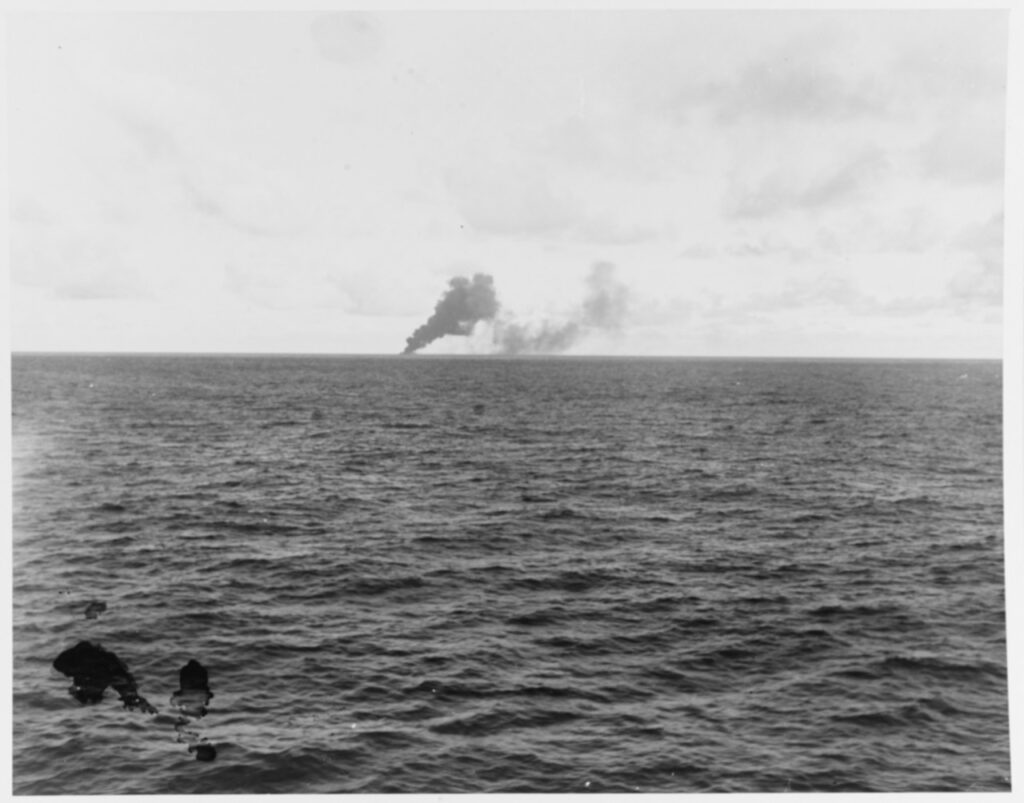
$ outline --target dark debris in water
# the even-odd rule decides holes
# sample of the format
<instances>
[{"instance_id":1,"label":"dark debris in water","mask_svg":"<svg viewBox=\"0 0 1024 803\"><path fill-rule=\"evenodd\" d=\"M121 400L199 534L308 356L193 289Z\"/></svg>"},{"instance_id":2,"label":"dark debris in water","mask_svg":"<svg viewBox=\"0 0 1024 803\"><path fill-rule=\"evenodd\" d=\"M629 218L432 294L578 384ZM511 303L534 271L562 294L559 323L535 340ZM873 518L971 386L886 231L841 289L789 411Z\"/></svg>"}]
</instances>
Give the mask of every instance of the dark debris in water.
<instances>
[{"instance_id":1,"label":"dark debris in water","mask_svg":"<svg viewBox=\"0 0 1024 803\"><path fill-rule=\"evenodd\" d=\"M90 619L96 619L99 615L107 610L107 602L99 601L94 600L94 601L89 602L85 609L84 614L85 618Z\"/></svg>"}]
</instances>

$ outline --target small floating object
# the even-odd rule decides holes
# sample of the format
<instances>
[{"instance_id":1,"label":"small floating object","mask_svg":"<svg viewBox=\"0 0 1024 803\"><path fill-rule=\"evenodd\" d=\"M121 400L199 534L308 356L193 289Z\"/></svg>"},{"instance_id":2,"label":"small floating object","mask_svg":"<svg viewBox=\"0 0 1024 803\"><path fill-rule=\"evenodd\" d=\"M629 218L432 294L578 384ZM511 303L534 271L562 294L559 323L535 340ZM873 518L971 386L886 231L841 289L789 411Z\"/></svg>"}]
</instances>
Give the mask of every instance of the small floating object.
<instances>
[{"instance_id":1,"label":"small floating object","mask_svg":"<svg viewBox=\"0 0 1024 803\"><path fill-rule=\"evenodd\" d=\"M190 659L186 665L179 672L179 684L182 691L193 690L200 690L205 692L209 692L208 670L200 663L194 659Z\"/></svg>"},{"instance_id":2,"label":"small floating object","mask_svg":"<svg viewBox=\"0 0 1024 803\"><path fill-rule=\"evenodd\" d=\"M93 600L88 604L85 610L85 617L88 619L97 619L99 614L107 610L107 605L105 602Z\"/></svg>"},{"instance_id":3,"label":"small floating object","mask_svg":"<svg viewBox=\"0 0 1024 803\"><path fill-rule=\"evenodd\" d=\"M318 409L314 409L310 416L312 421L318 421L323 419L324 415L322 411Z\"/></svg>"},{"instance_id":4,"label":"small floating object","mask_svg":"<svg viewBox=\"0 0 1024 803\"><path fill-rule=\"evenodd\" d=\"M484 413L486 409L485 404L481 403L476 403L472 408L474 413L479 415Z\"/></svg>"},{"instance_id":5,"label":"small floating object","mask_svg":"<svg viewBox=\"0 0 1024 803\"><path fill-rule=\"evenodd\" d=\"M213 761L216 757L216 750L213 745L206 743L201 743L199 744L190 746L189 751L190 753L194 752L197 761Z\"/></svg>"},{"instance_id":6,"label":"small floating object","mask_svg":"<svg viewBox=\"0 0 1024 803\"><path fill-rule=\"evenodd\" d=\"M214 695L209 687L208 672L196 659L190 659L186 665L179 671L179 690L174 693L171 698L171 704L187 717L202 718L207 712L207 706Z\"/></svg>"}]
</instances>

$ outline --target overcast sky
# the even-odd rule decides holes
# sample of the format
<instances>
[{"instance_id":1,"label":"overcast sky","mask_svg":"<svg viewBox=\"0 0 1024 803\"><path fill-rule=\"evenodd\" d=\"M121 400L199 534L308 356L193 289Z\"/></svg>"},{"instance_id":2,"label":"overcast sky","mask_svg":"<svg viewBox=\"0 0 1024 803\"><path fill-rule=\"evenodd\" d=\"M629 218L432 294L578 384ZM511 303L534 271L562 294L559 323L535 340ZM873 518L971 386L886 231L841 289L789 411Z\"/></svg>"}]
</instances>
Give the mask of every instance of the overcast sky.
<instances>
[{"instance_id":1,"label":"overcast sky","mask_svg":"<svg viewBox=\"0 0 1024 803\"><path fill-rule=\"evenodd\" d=\"M615 328L584 330L569 354L1000 357L1002 333L1002 256L1007 13L950 10L927 12L541 12L62 14L8 18L12 349L398 353L455 276L491 274L504 322L526 328L563 324L581 311L596 272L622 291ZM473 338L441 338L427 352L487 352L494 333L482 325Z\"/></svg>"}]
</instances>

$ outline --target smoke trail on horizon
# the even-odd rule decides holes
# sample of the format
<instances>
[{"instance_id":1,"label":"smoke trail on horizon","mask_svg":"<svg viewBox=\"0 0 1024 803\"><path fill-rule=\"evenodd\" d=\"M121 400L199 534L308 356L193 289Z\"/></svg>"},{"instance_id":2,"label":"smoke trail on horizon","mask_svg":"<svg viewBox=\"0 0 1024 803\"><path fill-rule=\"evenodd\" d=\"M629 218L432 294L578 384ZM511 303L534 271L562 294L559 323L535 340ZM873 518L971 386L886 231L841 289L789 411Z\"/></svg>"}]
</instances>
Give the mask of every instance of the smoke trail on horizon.
<instances>
[{"instance_id":1,"label":"smoke trail on horizon","mask_svg":"<svg viewBox=\"0 0 1024 803\"><path fill-rule=\"evenodd\" d=\"M493 336L499 353L512 354L552 354L566 351L583 336L594 331L608 333L621 331L626 319L629 298L628 289L614 278L615 266L608 262L595 262L586 280L588 291L581 306L569 320L561 324L555 324L545 321L538 326L498 320L495 324Z\"/></svg>"},{"instance_id":2,"label":"smoke trail on horizon","mask_svg":"<svg viewBox=\"0 0 1024 803\"><path fill-rule=\"evenodd\" d=\"M467 336L472 334L477 323L484 321L492 324L491 337L495 354L554 354L566 351L582 338L592 333L614 333L622 330L628 310L629 294L626 286L615 279L615 266L608 262L595 262L586 280L587 292L581 304L566 322L519 323L509 318L498 319L499 303L495 293L493 276L477 272L472 278L454 277L449 282L449 288L438 302L431 317L408 338L403 354L411 354L446 335Z\"/></svg>"},{"instance_id":3,"label":"smoke trail on horizon","mask_svg":"<svg viewBox=\"0 0 1024 803\"><path fill-rule=\"evenodd\" d=\"M431 317L408 337L403 354L411 354L443 336L450 335L466 336L472 333L474 326L481 320L491 320L496 316L499 306L494 289L493 277L478 272L470 279L463 277L455 277L450 280L448 290L437 303Z\"/></svg>"}]
</instances>

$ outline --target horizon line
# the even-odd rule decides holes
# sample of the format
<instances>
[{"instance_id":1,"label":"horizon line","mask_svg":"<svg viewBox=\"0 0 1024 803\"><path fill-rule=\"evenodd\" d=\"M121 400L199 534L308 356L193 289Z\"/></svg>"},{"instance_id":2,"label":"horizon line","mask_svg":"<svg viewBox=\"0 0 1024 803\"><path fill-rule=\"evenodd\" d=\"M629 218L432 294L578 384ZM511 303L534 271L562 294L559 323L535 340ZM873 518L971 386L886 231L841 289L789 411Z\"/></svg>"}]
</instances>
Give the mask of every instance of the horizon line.
<instances>
[{"instance_id":1,"label":"horizon line","mask_svg":"<svg viewBox=\"0 0 1024 803\"><path fill-rule=\"evenodd\" d=\"M858 355L768 355L746 354L716 355L684 354L669 355L621 354L523 354L502 353L480 354L406 354L395 352L326 352L206 351L172 351L86 350L10 349L9 356L119 356L218 357L272 357L337 358L397 358L407 360L418 359L562 359L665 360L831 361L948 361L1003 362L1004 357L956 356Z\"/></svg>"}]
</instances>

